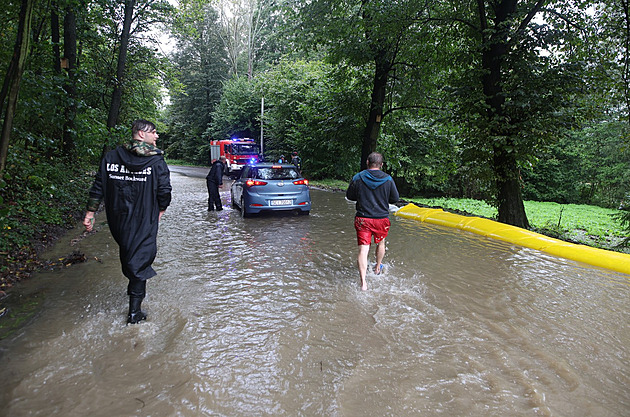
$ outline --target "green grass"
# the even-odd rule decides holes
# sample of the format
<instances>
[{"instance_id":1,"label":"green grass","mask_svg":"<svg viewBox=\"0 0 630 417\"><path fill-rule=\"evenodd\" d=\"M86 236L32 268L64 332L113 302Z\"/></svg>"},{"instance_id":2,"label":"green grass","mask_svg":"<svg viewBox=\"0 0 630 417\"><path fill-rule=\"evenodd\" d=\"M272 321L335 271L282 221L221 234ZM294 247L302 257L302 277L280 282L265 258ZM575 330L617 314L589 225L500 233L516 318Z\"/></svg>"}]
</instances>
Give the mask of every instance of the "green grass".
<instances>
[{"instance_id":1,"label":"green grass","mask_svg":"<svg viewBox=\"0 0 630 417\"><path fill-rule=\"evenodd\" d=\"M526 213L532 229L544 234L593 246L604 247L612 247L627 235L620 223L611 216L619 210L603 208L589 205L561 204L550 202L544 202L524 201ZM435 198L412 198L410 201L429 206L441 207L446 210L451 210L464 212L477 216L496 219L497 209L482 201L469 199Z\"/></svg>"},{"instance_id":2,"label":"green grass","mask_svg":"<svg viewBox=\"0 0 630 417\"><path fill-rule=\"evenodd\" d=\"M321 180L314 180L310 181L311 186L326 188L330 188L346 190L348 186L348 181L339 180L331 179L325 179Z\"/></svg>"}]
</instances>

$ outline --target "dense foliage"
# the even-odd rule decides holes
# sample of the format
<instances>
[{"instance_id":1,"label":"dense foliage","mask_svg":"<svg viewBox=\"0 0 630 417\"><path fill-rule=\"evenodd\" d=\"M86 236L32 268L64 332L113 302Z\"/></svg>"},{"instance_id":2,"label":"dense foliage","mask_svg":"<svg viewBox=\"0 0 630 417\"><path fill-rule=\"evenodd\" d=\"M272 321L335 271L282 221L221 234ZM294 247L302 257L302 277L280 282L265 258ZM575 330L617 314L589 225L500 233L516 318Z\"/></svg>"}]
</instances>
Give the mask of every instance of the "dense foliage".
<instances>
[{"instance_id":1,"label":"dense foliage","mask_svg":"<svg viewBox=\"0 0 630 417\"><path fill-rule=\"evenodd\" d=\"M0 184L2 210L0 214L0 251L5 253L13 247L27 245L32 238L46 229L45 225L56 225L64 228L74 226L76 216L85 206L84 196L91 183L90 172L84 167L71 161L61 159L47 160L32 154L24 153L12 153L9 158L5 175Z\"/></svg>"},{"instance_id":2,"label":"dense foliage","mask_svg":"<svg viewBox=\"0 0 630 417\"><path fill-rule=\"evenodd\" d=\"M628 168L630 161L630 149L627 142L626 133L627 127L624 123L613 121L591 125L562 137L553 145L538 153L530 165L523 168L525 194L527 198L542 201L555 201L561 203L580 203L593 204L605 207L617 208L628 189L630 182L630 172Z\"/></svg>"},{"instance_id":3,"label":"dense foliage","mask_svg":"<svg viewBox=\"0 0 630 417\"><path fill-rule=\"evenodd\" d=\"M85 206L85 194L91 183L93 172L84 164L62 158L47 158L28 151L24 152L10 152L4 177L0 182L0 255L0 290L23 274L28 274L30 270L37 266L33 260L39 248L51 243L66 230L75 227L79 215L83 213Z\"/></svg>"},{"instance_id":4,"label":"dense foliage","mask_svg":"<svg viewBox=\"0 0 630 417\"><path fill-rule=\"evenodd\" d=\"M171 57L174 68L174 78L169 81L171 104L164 113L165 129L162 135L162 145L170 157L184 159L194 163L203 164L208 163L209 142L203 134L211 120L211 115L221 97L223 82L227 77L228 65L224 52L215 46L221 42L217 27L218 13L208 5L197 5L197 8L181 10L177 16L176 23L174 27L175 33L179 34L176 48Z\"/></svg>"}]
</instances>

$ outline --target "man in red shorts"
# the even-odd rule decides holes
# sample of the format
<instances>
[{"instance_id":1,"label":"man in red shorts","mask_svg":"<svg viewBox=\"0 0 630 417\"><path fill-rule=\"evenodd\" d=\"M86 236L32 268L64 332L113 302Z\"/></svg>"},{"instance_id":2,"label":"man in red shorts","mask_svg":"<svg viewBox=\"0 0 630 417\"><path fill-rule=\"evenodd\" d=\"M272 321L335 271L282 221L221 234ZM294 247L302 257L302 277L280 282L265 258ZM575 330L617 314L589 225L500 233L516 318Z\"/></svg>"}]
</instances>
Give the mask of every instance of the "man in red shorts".
<instances>
[{"instance_id":1,"label":"man in red shorts","mask_svg":"<svg viewBox=\"0 0 630 417\"><path fill-rule=\"evenodd\" d=\"M383 156L379 153L374 152L368 155L367 164L367 169L355 175L351 181L346 193L346 198L352 201L356 201L356 214L354 224L357 234L357 239L359 248L357 261L361 283L362 290L367 290L366 276L369 251L373 235L376 246L376 264L373 271L377 274L381 273L383 259L385 254L385 239L390 228L389 213L389 204L398 202L399 193L391 176L381 171L383 164Z\"/></svg>"}]
</instances>

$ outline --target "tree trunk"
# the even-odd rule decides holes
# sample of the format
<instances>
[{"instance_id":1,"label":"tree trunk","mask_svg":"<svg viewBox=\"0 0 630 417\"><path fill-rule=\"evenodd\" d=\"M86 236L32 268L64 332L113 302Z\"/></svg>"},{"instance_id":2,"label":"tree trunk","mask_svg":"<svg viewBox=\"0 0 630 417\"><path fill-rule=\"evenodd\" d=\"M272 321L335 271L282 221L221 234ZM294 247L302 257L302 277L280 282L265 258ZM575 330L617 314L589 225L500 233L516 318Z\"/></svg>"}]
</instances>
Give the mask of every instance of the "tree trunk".
<instances>
[{"instance_id":1,"label":"tree trunk","mask_svg":"<svg viewBox=\"0 0 630 417\"><path fill-rule=\"evenodd\" d=\"M30 41L30 35L33 11L33 8L35 0L22 0L20 9L18 29L13 55L8 69L0 99L0 104L4 105L5 98L7 98L7 103L0 138L0 177L3 175L5 167L12 128L22 76L29 51Z\"/></svg>"},{"instance_id":2,"label":"tree trunk","mask_svg":"<svg viewBox=\"0 0 630 417\"><path fill-rule=\"evenodd\" d=\"M368 155L376 150L382 119L386 92L386 88L390 66L382 54L375 61L376 66L371 97L369 113L367 122L363 137L361 157L361 170L367 169L367 161Z\"/></svg>"},{"instance_id":3,"label":"tree trunk","mask_svg":"<svg viewBox=\"0 0 630 417\"><path fill-rule=\"evenodd\" d=\"M72 7L67 7L64 19L64 55L67 61L67 69L68 77L64 85L64 89L67 96L65 111L62 147L63 155L70 156L75 148L75 133L76 101L77 97L75 79L77 56L77 47L76 16Z\"/></svg>"},{"instance_id":4,"label":"tree trunk","mask_svg":"<svg viewBox=\"0 0 630 417\"><path fill-rule=\"evenodd\" d=\"M56 75L61 75L61 63L60 42L60 38L58 6L56 2L51 3L51 36L53 52L53 68Z\"/></svg>"},{"instance_id":5,"label":"tree trunk","mask_svg":"<svg viewBox=\"0 0 630 417\"><path fill-rule=\"evenodd\" d=\"M496 180L498 207L498 221L504 223L524 228L529 228L529 223L526 214L522 197L521 188L521 182L519 176L517 176L518 170L517 162L513 153L509 153L502 149L495 149L493 161Z\"/></svg>"},{"instance_id":6,"label":"tree trunk","mask_svg":"<svg viewBox=\"0 0 630 417\"><path fill-rule=\"evenodd\" d=\"M53 58L52 67L55 75L60 79L62 74L61 59L60 27L59 8L57 1L52 1L51 4L50 23ZM64 100L60 98L55 100L54 104L55 112L55 123L52 123L50 132L52 138L61 140L63 144L63 130L60 126L60 120L64 117L59 114L64 107ZM46 156L50 158L54 156L54 150L51 146L46 149Z\"/></svg>"},{"instance_id":7,"label":"tree trunk","mask_svg":"<svg viewBox=\"0 0 630 417\"><path fill-rule=\"evenodd\" d=\"M123 88L127 54L130 36L133 13L136 1L134 0L126 0L125 3L123 29L121 35L120 46L117 65L116 79L115 79L107 123L107 127L111 129L117 125L122 99Z\"/></svg>"}]
</instances>

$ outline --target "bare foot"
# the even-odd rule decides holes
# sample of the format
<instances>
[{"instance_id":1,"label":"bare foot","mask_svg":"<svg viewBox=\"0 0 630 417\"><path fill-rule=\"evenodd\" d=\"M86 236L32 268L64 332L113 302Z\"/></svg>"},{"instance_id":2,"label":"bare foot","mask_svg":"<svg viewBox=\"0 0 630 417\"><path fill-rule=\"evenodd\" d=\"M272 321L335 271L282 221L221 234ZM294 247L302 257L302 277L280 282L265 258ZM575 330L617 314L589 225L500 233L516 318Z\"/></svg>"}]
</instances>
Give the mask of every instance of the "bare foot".
<instances>
[{"instance_id":1,"label":"bare foot","mask_svg":"<svg viewBox=\"0 0 630 417\"><path fill-rule=\"evenodd\" d=\"M375 265L373 270L375 274L376 275L380 275L383 269L383 265L382 264L380 265ZM379 267L377 270L377 266Z\"/></svg>"}]
</instances>

